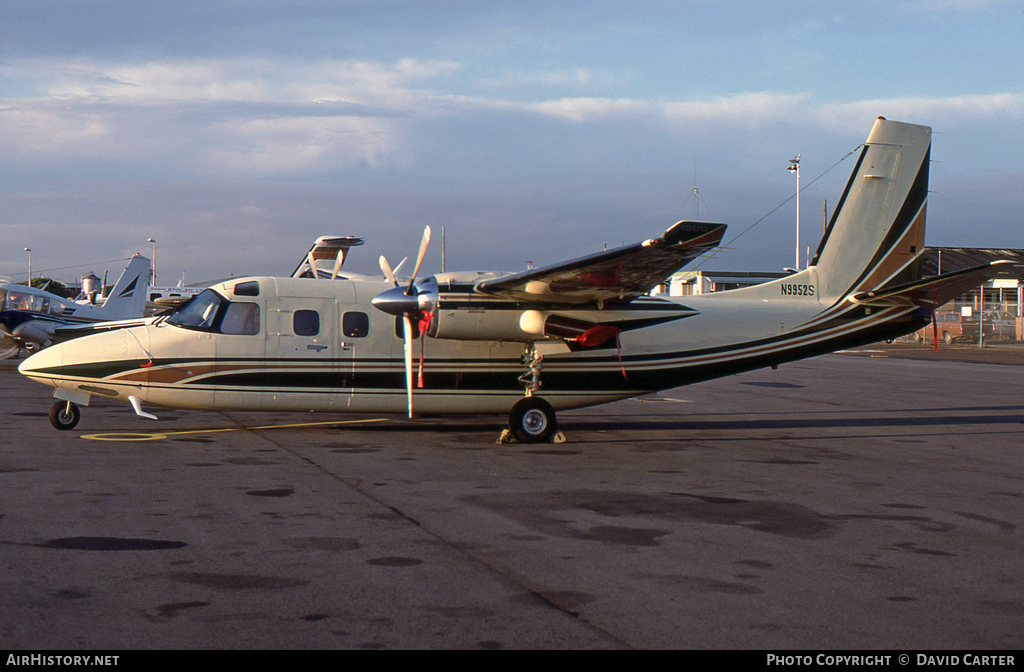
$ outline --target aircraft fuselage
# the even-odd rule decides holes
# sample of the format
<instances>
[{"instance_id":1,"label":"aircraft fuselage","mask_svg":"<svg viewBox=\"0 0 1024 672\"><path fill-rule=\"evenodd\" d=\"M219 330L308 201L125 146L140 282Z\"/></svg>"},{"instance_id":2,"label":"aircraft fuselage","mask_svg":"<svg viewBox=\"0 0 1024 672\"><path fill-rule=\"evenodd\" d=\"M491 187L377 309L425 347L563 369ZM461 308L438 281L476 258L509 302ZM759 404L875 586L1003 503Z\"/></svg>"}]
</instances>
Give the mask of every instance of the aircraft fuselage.
<instances>
[{"instance_id":1,"label":"aircraft fuselage","mask_svg":"<svg viewBox=\"0 0 1024 672\"><path fill-rule=\"evenodd\" d=\"M156 317L144 325L79 338L41 352L23 364L20 372L57 388L55 397L86 404L92 395L125 400L132 396L152 405L187 409L399 413L406 409L402 336L394 317L373 309L369 301L390 286L374 280L317 280L266 277L226 283L217 287L217 305L206 323L178 324ZM646 297L621 306L556 311L565 318L620 325L621 333L596 347L573 346L543 357L537 393L558 410L594 405L910 333L928 322L918 309L878 311L852 305L839 309L822 306L814 295L785 297L779 283L780 300L768 302L740 291L680 298ZM506 413L523 395L528 343L561 343L561 338L539 338L522 330L523 314L537 309L525 302L469 301L458 283L437 275L441 289L437 320L443 325L475 320L476 340L422 337L422 386L413 390L417 414ZM242 327L230 313L245 313L254 323ZM414 352L418 382L421 356Z\"/></svg>"}]
</instances>

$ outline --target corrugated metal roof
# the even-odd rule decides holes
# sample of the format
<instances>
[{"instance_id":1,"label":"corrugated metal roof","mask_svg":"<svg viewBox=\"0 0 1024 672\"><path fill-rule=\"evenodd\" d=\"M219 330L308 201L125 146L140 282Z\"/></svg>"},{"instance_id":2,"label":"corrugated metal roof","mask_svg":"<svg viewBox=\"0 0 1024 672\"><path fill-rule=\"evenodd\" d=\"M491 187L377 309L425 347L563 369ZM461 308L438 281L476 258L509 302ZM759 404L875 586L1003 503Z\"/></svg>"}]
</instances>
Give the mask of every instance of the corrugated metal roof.
<instances>
[{"instance_id":1,"label":"corrugated metal roof","mask_svg":"<svg viewBox=\"0 0 1024 672\"><path fill-rule=\"evenodd\" d=\"M1020 265L1010 269L1010 276L1019 279L1024 279L1024 249L982 248L940 247L926 247L923 252L922 259L922 267L923 277L929 277L938 275L940 270L939 262L941 257L941 273L947 273L977 266L994 261L1007 259L1016 262Z\"/></svg>"}]
</instances>

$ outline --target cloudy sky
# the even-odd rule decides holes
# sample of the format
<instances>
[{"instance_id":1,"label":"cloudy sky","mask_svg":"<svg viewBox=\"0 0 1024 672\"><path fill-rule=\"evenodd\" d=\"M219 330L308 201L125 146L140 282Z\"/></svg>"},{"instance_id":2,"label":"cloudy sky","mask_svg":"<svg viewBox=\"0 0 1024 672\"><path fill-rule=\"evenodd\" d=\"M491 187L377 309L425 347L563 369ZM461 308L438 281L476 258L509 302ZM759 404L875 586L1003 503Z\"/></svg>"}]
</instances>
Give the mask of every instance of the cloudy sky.
<instances>
[{"instance_id":1,"label":"cloudy sky","mask_svg":"<svg viewBox=\"0 0 1024 672\"><path fill-rule=\"evenodd\" d=\"M845 156L862 142L877 115L935 128L927 242L935 246L1024 247L1020 224L1024 207L1024 6L1011 0L747 1L732 0L491 2L306 0L161 3L106 1L0 0L0 275L24 280L31 246L33 269L63 280L104 269L116 274L134 251L150 255L155 237L160 282L190 282L236 274L288 274L315 237L326 234L364 237L345 268L375 274L379 253L395 261L415 252L424 224L436 230L425 271L440 271L440 226L446 226L448 270L521 270L528 259L542 265L657 235L677 220L694 217L728 223L727 248L703 268L775 271L794 263L795 182L788 159L801 155L802 245L814 247L821 232L823 201L834 204L853 166Z\"/></svg>"}]
</instances>

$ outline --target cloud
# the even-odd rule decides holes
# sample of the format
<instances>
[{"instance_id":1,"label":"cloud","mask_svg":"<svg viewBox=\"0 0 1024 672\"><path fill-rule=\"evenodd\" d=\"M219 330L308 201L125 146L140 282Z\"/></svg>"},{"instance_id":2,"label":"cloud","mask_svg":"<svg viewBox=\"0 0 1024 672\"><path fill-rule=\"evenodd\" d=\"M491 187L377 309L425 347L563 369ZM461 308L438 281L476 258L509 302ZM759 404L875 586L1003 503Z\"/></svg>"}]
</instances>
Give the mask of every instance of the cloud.
<instances>
[{"instance_id":1,"label":"cloud","mask_svg":"<svg viewBox=\"0 0 1024 672\"><path fill-rule=\"evenodd\" d=\"M915 97L867 100L838 104L828 104L820 106L818 113L819 118L838 128L848 128L858 123L863 124L863 120L872 114L943 127L947 127L1019 118L1024 111L1024 93L1000 93L996 94L966 95L943 97Z\"/></svg>"},{"instance_id":2,"label":"cloud","mask_svg":"<svg viewBox=\"0 0 1024 672\"><path fill-rule=\"evenodd\" d=\"M416 89L426 82L458 71L457 63L403 59L390 64L358 61L283 62L247 59L218 60L197 59L160 61L138 64L107 64L77 60L31 61L5 66L3 71L37 93L19 100L8 97L0 111L0 148L26 162L124 157L145 147L151 157L177 156L193 170L285 173L329 164L333 167L404 165L406 154L399 148L410 139L402 117L430 114L429 94Z\"/></svg>"},{"instance_id":3,"label":"cloud","mask_svg":"<svg viewBox=\"0 0 1024 672\"><path fill-rule=\"evenodd\" d=\"M408 163L403 127L392 120L357 117L297 117L281 119L260 119L225 122L211 129L209 133L219 135L222 141L200 151L204 165L231 174L290 172L315 168L337 170L363 165L378 169L386 164L394 166Z\"/></svg>"},{"instance_id":4,"label":"cloud","mask_svg":"<svg viewBox=\"0 0 1024 672\"><path fill-rule=\"evenodd\" d=\"M908 120L916 119L946 125L1019 118L1024 110L1024 93L1008 93L938 97L913 97L865 100L840 103L816 103L810 95L757 92L695 100L673 101L604 98L568 98L521 105L522 109L578 123L612 118L629 119L659 119L678 124L695 123L749 127L814 123L819 126L845 130L863 131L865 121L881 115Z\"/></svg>"},{"instance_id":5,"label":"cloud","mask_svg":"<svg viewBox=\"0 0 1024 672\"><path fill-rule=\"evenodd\" d=\"M459 93L463 65L449 60L404 58L391 62L327 59L314 61L241 58L228 59L173 59L129 64L70 59L29 60L5 64L1 74L18 82L18 91L32 90L35 95L4 99L0 112L0 147L17 160L30 162L48 157L75 159L128 157L143 145L152 157L177 157L193 170L280 174L298 171L360 167L407 169L432 142L433 124L455 119L485 127L497 112L510 123L526 126L540 119L580 126L616 124L691 133L697 124L704 135L722 129L816 128L861 134L866 121L880 115L946 127L972 123L993 123L1019 117L1024 109L1024 94L1014 92L940 97L910 97L838 102L817 100L810 94L765 91L680 99L582 96L519 101L503 88L504 97ZM595 75L583 68L516 72L509 77L526 85L585 88Z\"/></svg>"},{"instance_id":6,"label":"cloud","mask_svg":"<svg viewBox=\"0 0 1024 672\"><path fill-rule=\"evenodd\" d=\"M159 239L165 265L172 259L192 277L215 277L227 271L287 273L308 241L323 234L365 235L373 252L358 269L372 272L378 250L399 259L414 247L423 224L448 224L452 249L471 267L520 268L523 256L551 261L592 251L605 239L611 244L650 237L693 211L681 206L691 191L690 175L700 169L701 215L730 223L736 233L793 195L786 159L802 152L807 181L865 138L875 116L928 124L943 132L941 154L958 159L935 164L933 185L954 184L964 170L1017 171L1017 156L1003 152L1007 128L1019 133L1024 94L1015 92L836 100L822 94L765 90L719 95L643 96L625 86L624 95L589 95L606 72L589 68L522 67L503 76L519 85L492 88L465 64L445 59L235 59L168 59L122 63L77 58L7 61L0 75L16 84L0 92L0 146L5 218L22 226L6 231L21 240L3 260L12 273L23 272L17 249L50 247L53 258L107 258L123 247L126 230ZM790 263L791 215L784 209L741 241L756 253L750 260L733 251L723 263L729 267L756 267L764 251L779 243L781 263ZM813 201L841 194L844 167L815 186L806 196ZM930 213L941 233L945 212L964 213L955 190L947 187L946 205ZM1008 191L993 201L1001 212L1013 213L1020 196ZM69 224L90 235L67 236ZM245 231L245 250L235 243ZM577 242L585 230L587 250Z\"/></svg>"},{"instance_id":7,"label":"cloud","mask_svg":"<svg viewBox=\"0 0 1024 672\"><path fill-rule=\"evenodd\" d=\"M101 150L103 140L110 132L109 121L100 113L73 112L67 106L44 103L27 103L0 106L0 147L9 155L14 154L23 159L25 154L55 155L67 152L89 154Z\"/></svg>"}]
</instances>

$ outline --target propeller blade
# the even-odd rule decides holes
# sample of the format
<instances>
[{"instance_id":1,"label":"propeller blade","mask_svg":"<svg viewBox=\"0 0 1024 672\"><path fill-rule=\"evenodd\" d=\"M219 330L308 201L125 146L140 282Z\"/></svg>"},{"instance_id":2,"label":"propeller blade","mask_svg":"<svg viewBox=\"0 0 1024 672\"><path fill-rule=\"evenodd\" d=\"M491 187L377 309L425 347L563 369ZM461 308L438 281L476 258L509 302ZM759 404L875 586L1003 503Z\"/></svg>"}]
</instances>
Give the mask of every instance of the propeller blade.
<instances>
[{"instance_id":1,"label":"propeller blade","mask_svg":"<svg viewBox=\"0 0 1024 672\"><path fill-rule=\"evenodd\" d=\"M346 252L348 248L342 248L338 250L335 263L331 277L332 280L336 279L341 268L344 262Z\"/></svg>"},{"instance_id":2,"label":"propeller blade","mask_svg":"<svg viewBox=\"0 0 1024 672\"><path fill-rule=\"evenodd\" d=\"M429 225L425 227L418 252L416 263L410 281L406 294L412 295L413 285L423 260L425 256L430 239L431 232Z\"/></svg>"},{"instance_id":3,"label":"propeller blade","mask_svg":"<svg viewBox=\"0 0 1024 672\"><path fill-rule=\"evenodd\" d=\"M396 276L398 274L401 268L408 259L408 257L403 257L403 259L394 267L393 272Z\"/></svg>"},{"instance_id":4,"label":"propeller blade","mask_svg":"<svg viewBox=\"0 0 1024 672\"><path fill-rule=\"evenodd\" d=\"M396 278L385 257L382 254L379 259L379 265L386 279L396 288L398 284Z\"/></svg>"},{"instance_id":5,"label":"propeller blade","mask_svg":"<svg viewBox=\"0 0 1024 672\"><path fill-rule=\"evenodd\" d=\"M408 412L408 416L411 420L413 416L413 361L412 342L413 338L412 329L412 319L408 316L403 317L404 337L404 352L407 396Z\"/></svg>"}]
</instances>

